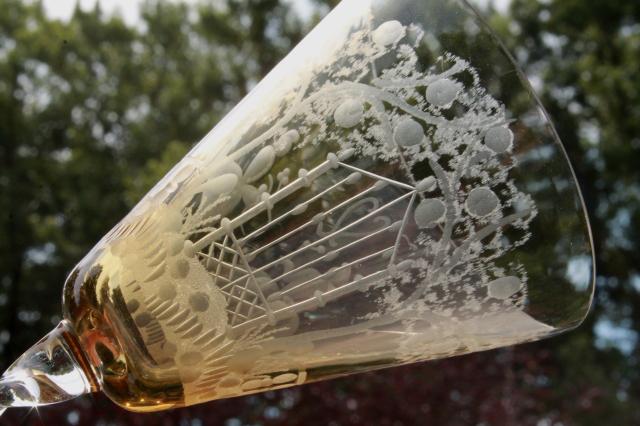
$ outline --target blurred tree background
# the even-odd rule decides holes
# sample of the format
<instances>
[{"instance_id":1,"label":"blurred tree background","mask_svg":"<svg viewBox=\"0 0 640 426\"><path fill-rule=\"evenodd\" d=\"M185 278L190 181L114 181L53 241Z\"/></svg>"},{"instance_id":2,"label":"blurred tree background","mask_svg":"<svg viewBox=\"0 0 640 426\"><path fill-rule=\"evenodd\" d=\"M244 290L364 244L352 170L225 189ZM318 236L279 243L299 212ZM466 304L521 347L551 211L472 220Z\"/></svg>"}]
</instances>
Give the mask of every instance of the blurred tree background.
<instances>
[{"instance_id":1,"label":"blurred tree background","mask_svg":"<svg viewBox=\"0 0 640 426\"><path fill-rule=\"evenodd\" d=\"M61 290L67 272L100 237L113 226L162 175L271 69L336 1L315 0L313 15L304 19L292 12L290 0L223 0L187 5L176 2L147 1L142 4L140 21L133 26L97 7L87 12L77 7L69 22L49 18L39 2L0 0L0 365L2 369L59 321ZM359 424L402 425L627 425L640 424L640 348L638 341L640 322L640 1L513 0L504 14L489 6L485 12L533 83L555 121L578 174L592 219L598 263L596 306L585 324L575 332L547 341L247 397L215 402L165 413L145 415L126 413L98 394L42 410L10 410L0 424L103 425L336 425Z\"/></svg>"}]
</instances>

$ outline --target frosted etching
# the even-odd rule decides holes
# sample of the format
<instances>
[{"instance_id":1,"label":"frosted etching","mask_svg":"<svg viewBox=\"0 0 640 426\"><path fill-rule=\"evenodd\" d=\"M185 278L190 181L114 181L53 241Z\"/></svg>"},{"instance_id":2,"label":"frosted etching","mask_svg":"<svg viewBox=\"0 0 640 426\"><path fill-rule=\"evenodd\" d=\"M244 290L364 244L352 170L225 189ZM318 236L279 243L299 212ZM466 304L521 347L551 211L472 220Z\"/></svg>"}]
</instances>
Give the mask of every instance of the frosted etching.
<instances>
[{"instance_id":1,"label":"frosted etching","mask_svg":"<svg viewBox=\"0 0 640 426\"><path fill-rule=\"evenodd\" d=\"M109 236L110 245L101 263L111 266L110 285L120 287L127 310L138 329L152 361L180 379L188 403L305 382L320 368L352 364L372 365L432 358L504 344L492 331L501 328L505 341L514 336L504 332L505 324L532 338L550 329L522 312L527 300L527 272L516 260L504 260L504 254L527 241L529 224L537 214L533 200L510 179L515 141L504 107L487 93L477 72L465 59L446 53L431 64L421 63L416 53L424 33L418 26L392 21L353 30L334 62L317 71L284 100L275 115L238 138L235 150L210 157L191 155L188 168L175 170L171 185L156 190L152 197L160 197L163 206L124 223Z\"/></svg>"}]
</instances>

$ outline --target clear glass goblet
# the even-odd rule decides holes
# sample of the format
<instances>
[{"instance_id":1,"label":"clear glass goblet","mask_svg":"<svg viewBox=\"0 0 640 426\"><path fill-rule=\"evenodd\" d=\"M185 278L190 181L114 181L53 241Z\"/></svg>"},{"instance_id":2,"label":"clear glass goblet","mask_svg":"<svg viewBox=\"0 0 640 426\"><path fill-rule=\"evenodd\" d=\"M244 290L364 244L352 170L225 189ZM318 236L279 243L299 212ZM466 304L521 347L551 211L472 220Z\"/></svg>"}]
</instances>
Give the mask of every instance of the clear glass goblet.
<instances>
[{"instance_id":1,"label":"clear glass goblet","mask_svg":"<svg viewBox=\"0 0 640 426\"><path fill-rule=\"evenodd\" d=\"M100 389L121 406L135 411L153 411L290 386L369 370L483 350L548 337L577 326L588 312L593 292L593 256L587 219L574 174L558 137L530 87L503 46L471 6L462 0L344 0L79 263L64 286L64 319L60 326L17 361L0 381L1 405L43 405Z\"/></svg>"}]
</instances>

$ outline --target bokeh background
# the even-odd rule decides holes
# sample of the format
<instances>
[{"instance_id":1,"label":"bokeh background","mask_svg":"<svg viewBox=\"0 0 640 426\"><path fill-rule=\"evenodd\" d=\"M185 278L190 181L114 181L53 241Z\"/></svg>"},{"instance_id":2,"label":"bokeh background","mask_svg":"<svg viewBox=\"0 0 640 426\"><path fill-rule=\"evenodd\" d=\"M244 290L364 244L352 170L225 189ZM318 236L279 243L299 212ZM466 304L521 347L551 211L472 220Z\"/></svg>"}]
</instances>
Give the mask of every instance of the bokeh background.
<instances>
[{"instance_id":1,"label":"bokeh background","mask_svg":"<svg viewBox=\"0 0 640 426\"><path fill-rule=\"evenodd\" d=\"M41 2L0 0L0 370L4 368L60 320L61 287L68 271L103 234L111 228L162 175L269 71L337 1L327 0L219 0L196 2L130 0L121 14L111 4L60 7L59 0ZM124 412L98 393L50 408L9 410L0 420L1 425L306 425L640 425L640 345L640 59L640 2L616 0L469 0L483 11L527 74L551 114L576 169L592 221L597 257L597 295L592 313L580 329L551 340L379 372L162 413L142 415Z\"/></svg>"}]
</instances>

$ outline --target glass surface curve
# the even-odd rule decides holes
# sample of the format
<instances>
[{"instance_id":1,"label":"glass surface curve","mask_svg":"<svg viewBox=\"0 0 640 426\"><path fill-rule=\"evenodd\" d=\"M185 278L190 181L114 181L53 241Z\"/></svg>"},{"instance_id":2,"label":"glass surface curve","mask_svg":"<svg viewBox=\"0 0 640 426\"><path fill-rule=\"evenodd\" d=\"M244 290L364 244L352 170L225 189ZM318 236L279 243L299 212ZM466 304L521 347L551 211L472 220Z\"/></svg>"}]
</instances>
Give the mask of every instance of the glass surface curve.
<instances>
[{"instance_id":1,"label":"glass surface curve","mask_svg":"<svg viewBox=\"0 0 640 426\"><path fill-rule=\"evenodd\" d=\"M593 258L589 230L579 190L562 146L535 96L495 37L466 2L450 0L345 0L326 18L92 250L71 274L64 290L64 313L106 394L122 406L143 412L284 387L344 374L477 351L541 338L578 326L588 311L593 293Z\"/></svg>"}]
</instances>

